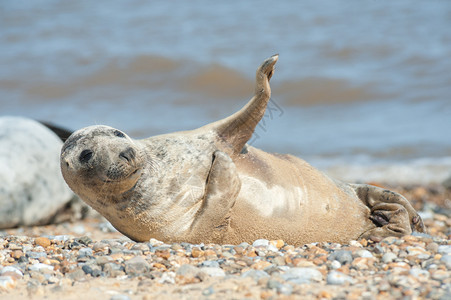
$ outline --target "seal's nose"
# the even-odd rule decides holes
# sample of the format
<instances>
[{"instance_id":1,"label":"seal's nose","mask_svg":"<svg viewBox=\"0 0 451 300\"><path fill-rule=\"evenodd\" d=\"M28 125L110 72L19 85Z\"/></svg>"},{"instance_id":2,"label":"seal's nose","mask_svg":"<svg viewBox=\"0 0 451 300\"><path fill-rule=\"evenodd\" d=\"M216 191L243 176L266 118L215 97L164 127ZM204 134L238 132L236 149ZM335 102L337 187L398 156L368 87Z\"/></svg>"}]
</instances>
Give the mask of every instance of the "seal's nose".
<instances>
[{"instance_id":1,"label":"seal's nose","mask_svg":"<svg viewBox=\"0 0 451 300\"><path fill-rule=\"evenodd\" d=\"M135 151L131 148L127 148L126 150L122 151L119 155L120 158L126 160L127 162L131 162L134 158L135 160Z\"/></svg>"},{"instance_id":2,"label":"seal's nose","mask_svg":"<svg viewBox=\"0 0 451 300\"><path fill-rule=\"evenodd\" d=\"M79 161L82 163L86 163L90 161L93 155L93 151L89 149L86 149L82 151L79 157Z\"/></svg>"}]
</instances>

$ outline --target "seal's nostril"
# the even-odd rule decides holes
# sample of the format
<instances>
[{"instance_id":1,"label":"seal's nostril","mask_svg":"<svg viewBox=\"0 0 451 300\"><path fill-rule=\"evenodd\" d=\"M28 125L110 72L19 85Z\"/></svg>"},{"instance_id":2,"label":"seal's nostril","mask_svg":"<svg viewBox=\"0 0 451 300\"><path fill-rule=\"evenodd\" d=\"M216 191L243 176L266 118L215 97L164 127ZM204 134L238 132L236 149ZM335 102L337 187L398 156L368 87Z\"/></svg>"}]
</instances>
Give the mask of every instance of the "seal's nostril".
<instances>
[{"instance_id":1,"label":"seal's nostril","mask_svg":"<svg viewBox=\"0 0 451 300\"><path fill-rule=\"evenodd\" d=\"M86 163L91 159L93 155L93 151L89 150L90 149L86 149L82 151L79 157L79 161L82 163Z\"/></svg>"},{"instance_id":2,"label":"seal's nostril","mask_svg":"<svg viewBox=\"0 0 451 300\"><path fill-rule=\"evenodd\" d=\"M129 162L135 158L135 152L132 148L128 148L119 154L119 157L122 159L127 160L125 161Z\"/></svg>"}]
</instances>

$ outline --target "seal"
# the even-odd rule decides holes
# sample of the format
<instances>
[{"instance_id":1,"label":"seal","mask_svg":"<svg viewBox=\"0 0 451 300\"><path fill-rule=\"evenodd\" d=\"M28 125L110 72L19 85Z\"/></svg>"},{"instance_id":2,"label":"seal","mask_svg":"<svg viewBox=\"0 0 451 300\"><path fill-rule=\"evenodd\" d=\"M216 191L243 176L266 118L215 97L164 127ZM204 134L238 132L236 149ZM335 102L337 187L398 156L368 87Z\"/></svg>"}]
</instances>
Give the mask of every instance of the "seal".
<instances>
[{"instance_id":1,"label":"seal","mask_svg":"<svg viewBox=\"0 0 451 300\"><path fill-rule=\"evenodd\" d=\"M257 125L264 115L271 93L269 82L279 55L274 55L264 61L257 71L254 97L240 110L226 118L194 130L166 134L139 140L132 139L121 131L107 126L90 126L74 132L63 145L60 160L63 177L74 192L111 222L114 227L134 241L146 241L153 237L166 242L215 243L237 244L245 241L250 242L260 238L269 239L281 239L295 245L321 241L342 243L361 238L373 239L410 234L414 230L424 232L425 228L421 219L409 202L401 195L375 186L344 183L330 178L301 159L293 156L267 153L247 144Z\"/></svg>"}]
</instances>

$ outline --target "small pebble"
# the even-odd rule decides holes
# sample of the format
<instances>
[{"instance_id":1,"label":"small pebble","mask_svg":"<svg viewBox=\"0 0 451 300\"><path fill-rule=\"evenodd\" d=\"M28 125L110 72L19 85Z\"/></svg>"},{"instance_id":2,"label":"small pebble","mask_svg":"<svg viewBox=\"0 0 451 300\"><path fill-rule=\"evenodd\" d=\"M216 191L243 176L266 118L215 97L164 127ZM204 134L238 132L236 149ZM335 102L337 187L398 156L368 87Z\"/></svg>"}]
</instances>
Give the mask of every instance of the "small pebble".
<instances>
[{"instance_id":1,"label":"small pebble","mask_svg":"<svg viewBox=\"0 0 451 300\"><path fill-rule=\"evenodd\" d=\"M315 269L311 268L291 268L283 274L281 276L284 280L292 282L296 284L300 284L314 282L318 282L322 280L323 276L321 272Z\"/></svg>"},{"instance_id":2,"label":"small pebble","mask_svg":"<svg viewBox=\"0 0 451 300\"><path fill-rule=\"evenodd\" d=\"M93 249L92 249L88 247L84 247L84 248L79 249L78 253L80 257L88 256L92 256L93 254Z\"/></svg>"},{"instance_id":3,"label":"small pebble","mask_svg":"<svg viewBox=\"0 0 451 300\"><path fill-rule=\"evenodd\" d=\"M116 294L118 295L114 295L109 299L112 300L131 300L131 298L129 296L121 294Z\"/></svg>"},{"instance_id":4,"label":"small pebble","mask_svg":"<svg viewBox=\"0 0 451 300\"><path fill-rule=\"evenodd\" d=\"M259 239L255 241L254 241L252 245L254 247L265 247L265 248L269 245L269 241L265 239Z\"/></svg>"},{"instance_id":5,"label":"small pebble","mask_svg":"<svg viewBox=\"0 0 451 300\"><path fill-rule=\"evenodd\" d=\"M262 277L263 278L269 277L268 273L262 270L249 270L247 271L242 273L241 276L242 278L246 278L247 277L251 278L255 281L259 281Z\"/></svg>"},{"instance_id":6,"label":"small pebble","mask_svg":"<svg viewBox=\"0 0 451 300\"><path fill-rule=\"evenodd\" d=\"M364 250L359 250L356 252L356 256L359 257L368 258L372 258L373 256L373 255L370 251L363 249Z\"/></svg>"},{"instance_id":7,"label":"small pebble","mask_svg":"<svg viewBox=\"0 0 451 300\"><path fill-rule=\"evenodd\" d=\"M451 255L451 245L442 245L438 246L437 252L443 255Z\"/></svg>"},{"instance_id":8,"label":"small pebble","mask_svg":"<svg viewBox=\"0 0 451 300\"><path fill-rule=\"evenodd\" d=\"M137 256L125 262L125 272L129 275L137 275L142 274L148 272L150 267L148 263L144 258L140 256Z\"/></svg>"},{"instance_id":9,"label":"small pebble","mask_svg":"<svg viewBox=\"0 0 451 300\"><path fill-rule=\"evenodd\" d=\"M223 277L226 275L224 271L224 270L220 269L222 268L216 267L202 267L201 269L200 267L200 272L204 273L212 277Z\"/></svg>"},{"instance_id":10,"label":"small pebble","mask_svg":"<svg viewBox=\"0 0 451 300\"><path fill-rule=\"evenodd\" d=\"M41 246L45 248L49 246L50 246L51 243L49 239L45 237L39 237L35 238L35 242L37 246L38 245Z\"/></svg>"},{"instance_id":11,"label":"small pebble","mask_svg":"<svg viewBox=\"0 0 451 300\"><path fill-rule=\"evenodd\" d=\"M397 255L391 252L389 252L385 253L382 257L382 262L385 263L390 263L396 260L397 256Z\"/></svg>"},{"instance_id":12,"label":"small pebble","mask_svg":"<svg viewBox=\"0 0 451 300\"><path fill-rule=\"evenodd\" d=\"M31 271L43 271L48 270L53 271L54 267L53 266L41 263L36 263L38 264L31 265L27 268Z\"/></svg>"},{"instance_id":13,"label":"small pebble","mask_svg":"<svg viewBox=\"0 0 451 300\"><path fill-rule=\"evenodd\" d=\"M327 284L336 285L342 285L346 283L354 284L354 280L349 276L337 271L331 271L327 276Z\"/></svg>"},{"instance_id":14,"label":"small pebble","mask_svg":"<svg viewBox=\"0 0 451 300\"><path fill-rule=\"evenodd\" d=\"M15 282L12 278L13 277L7 276L0 276L0 291L3 290L7 291L15 287L16 283Z\"/></svg>"},{"instance_id":15,"label":"small pebble","mask_svg":"<svg viewBox=\"0 0 451 300\"><path fill-rule=\"evenodd\" d=\"M343 265L351 263L353 261L352 252L347 250L339 250L334 252L327 258L330 260L336 260L342 264Z\"/></svg>"}]
</instances>

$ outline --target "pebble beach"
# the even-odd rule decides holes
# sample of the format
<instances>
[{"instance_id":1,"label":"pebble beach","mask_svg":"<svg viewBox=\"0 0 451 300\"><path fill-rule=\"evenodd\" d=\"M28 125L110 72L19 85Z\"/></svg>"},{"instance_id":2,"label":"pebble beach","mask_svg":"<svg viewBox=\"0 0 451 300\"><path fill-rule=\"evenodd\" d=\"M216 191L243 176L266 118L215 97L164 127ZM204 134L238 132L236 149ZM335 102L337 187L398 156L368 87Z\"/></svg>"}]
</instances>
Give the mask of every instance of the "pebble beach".
<instances>
[{"instance_id":1,"label":"pebble beach","mask_svg":"<svg viewBox=\"0 0 451 300\"><path fill-rule=\"evenodd\" d=\"M348 244L316 243L298 246L290 245L281 240L270 241L262 239L236 245L198 244L168 244L153 239L145 243L136 243L123 236L101 217L92 212L85 220L42 226L17 228L0 232L0 299L111 299L117 300L138 299L451 299L451 293L451 196L451 191L439 185L409 187L389 187L407 196L423 218L428 231L427 235L415 233L401 238L389 237L377 242L365 240L352 241Z\"/></svg>"}]
</instances>

